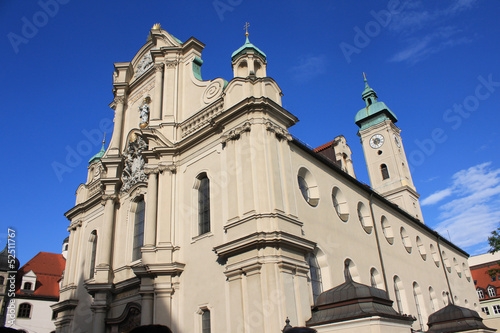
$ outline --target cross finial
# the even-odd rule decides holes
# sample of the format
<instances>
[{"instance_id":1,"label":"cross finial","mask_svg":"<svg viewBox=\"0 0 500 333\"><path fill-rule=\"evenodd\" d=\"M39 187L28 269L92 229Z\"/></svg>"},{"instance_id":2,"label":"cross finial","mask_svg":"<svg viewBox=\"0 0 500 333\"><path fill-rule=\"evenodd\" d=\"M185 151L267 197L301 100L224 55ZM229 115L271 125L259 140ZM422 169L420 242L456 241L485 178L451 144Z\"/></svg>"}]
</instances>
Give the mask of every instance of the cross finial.
<instances>
[{"instance_id":1,"label":"cross finial","mask_svg":"<svg viewBox=\"0 0 500 333\"><path fill-rule=\"evenodd\" d=\"M249 37L248 36L249 34L248 32L248 28L250 25L247 21L244 26L244 28L246 32L245 31L245 36Z\"/></svg>"},{"instance_id":2,"label":"cross finial","mask_svg":"<svg viewBox=\"0 0 500 333\"><path fill-rule=\"evenodd\" d=\"M367 81L365 72L363 72L364 81Z\"/></svg>"}]
</instances>

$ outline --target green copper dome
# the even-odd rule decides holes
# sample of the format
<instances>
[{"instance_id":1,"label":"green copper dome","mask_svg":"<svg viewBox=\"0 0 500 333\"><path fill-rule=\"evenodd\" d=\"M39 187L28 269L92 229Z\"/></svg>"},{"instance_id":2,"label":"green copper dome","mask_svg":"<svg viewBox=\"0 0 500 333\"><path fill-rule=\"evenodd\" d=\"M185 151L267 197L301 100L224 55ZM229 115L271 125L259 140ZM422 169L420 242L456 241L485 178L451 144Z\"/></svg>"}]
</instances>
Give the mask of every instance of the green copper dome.
<instances>
[{"instance_id":1,"label":"green copper dome","mask_svg":"<svg viewBox=\"0 0 500 333\"><path fill-rule=\"evenodd\" d=\"M265 61L266 57L266 56L264 52L263 52L255 46L249 41L248 35L247 34L245 44L238 49L232 53L232 60L235 60L236 57L242 54L244 54L251 50L255 51L256 54L260 55Z\"/></svg>"},{"instance_id":2,"label":"green copper dome","mask_svg":"<svg viewBox=\"0 0 500 333\"><path fill-rule=\"evenodd\" d=\"M105 153L104 142L103 143L101 150L96 154L89 160L89 164L93 163L94 161L99 160L103 157L104 153Z\"/></svg>"},{"instance_id":3,"label":"green copper dome","mask_svg":"<svg viewBox=\"0 0 500 333\"><path fill-rule=\"evenodd\" d=\"M366 102L366 107L358 111L355 117L355 122L360 128L360 130L367 128L382 122L388 119L395 123L397 122L397 118L395 114L388 108L384 102L377 101L378 96L374 90L369 86L365 76L365 88L362 94L362 99Z\"/></svg>"}]
</instances>

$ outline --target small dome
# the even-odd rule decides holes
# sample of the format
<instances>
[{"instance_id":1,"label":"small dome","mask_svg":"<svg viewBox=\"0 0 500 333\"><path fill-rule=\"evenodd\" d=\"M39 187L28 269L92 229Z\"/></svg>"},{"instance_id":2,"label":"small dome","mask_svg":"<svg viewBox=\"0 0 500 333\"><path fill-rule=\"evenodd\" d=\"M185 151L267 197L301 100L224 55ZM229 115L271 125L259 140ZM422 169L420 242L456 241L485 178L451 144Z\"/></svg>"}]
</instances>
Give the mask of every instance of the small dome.
<instances>
[{"instance_id":1,"label":"small dome","mask_svg":"<svg viewBox=\"0 0 500 333\"><path fill-rule=\"evenodd\" d=\"M449 299L449 304L445 307L430 315L428 319L428 324L429 328L428 333L447 332L459 332L477 329L482 329L494 331L483 324L483 320L476 311L466 308L451 304Z\"/></svg>"},{"instance_id":2,"label":"small dome","mask_svg":"<svg viewBox=\"0 0 500 333\"><path fill-rule=\"evenodd\" d=\"M391 120L395 123L397 122L397 118L395 114L388 108L384 102L376 102L358 111L355 117L355 123L362 129L374 125L387 119Z\"/></svg>"},{"instance_id":3,"label":"small dome","mask_svg":"<svg viewBox=\"0 0 500 333\"><path fill-rule=\"evenodd\" d=\"M0 271L6 272L7 271L17 271L20 265L19 261L16 257L15 259L15 263L13 267L9 265L9 257L8 246L6 243L5 247L1 253L0 251Z\"/></svg>"},{"instance_id":4,"label":"small dome","mask_svg":"<svg viewBox=\"0 0 500 333\"><path fill-rule=\"evenodd\" d=\"M235 51L233 53L231 57L233 61L240 55L245 54L252 50L258 55L262 57L265 62L266 58L266 54L259 49L255 46L249 41L248 35L247 34L245 44Z\"/></svg>"},{"instance_id":5,"label":"small dome","mask_svg":"<svg viewBox=\"0 0 500 333\"><path fill-rule=\"evenodd\" d=\"M319 295L312 310L312 317L306 323L307 327L360 318L377 316L408 323L414 322L415 318L397 313L392 306L393 301L388 296L386 291L359 283L353 281L346 266L345 274L346 278L345 283L324 292Z\"/></svg>"}]
</instances>

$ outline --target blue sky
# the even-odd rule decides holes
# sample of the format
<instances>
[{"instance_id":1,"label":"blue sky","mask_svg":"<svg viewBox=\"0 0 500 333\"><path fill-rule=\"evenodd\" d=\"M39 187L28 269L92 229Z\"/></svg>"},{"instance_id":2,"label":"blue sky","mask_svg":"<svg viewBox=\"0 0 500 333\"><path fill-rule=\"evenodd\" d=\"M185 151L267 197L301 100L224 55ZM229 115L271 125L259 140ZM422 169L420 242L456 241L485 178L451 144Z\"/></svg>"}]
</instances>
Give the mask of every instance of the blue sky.
<instances>
[{"instance_id":1,"label":"blue sky","mask_svg":"<svg viewBox=\"0 0 500 333\"><path fill-rule=\"evenodd\" d=\"M8 226L16 228L17 256L24 263L40 251L59 252L69 224L63 214L74 205L76 187L86 179L88 159L100 150L100 137L105 130L109 143L110 133L113 62L130 61L146 40L150 28L156 22L183 42L193 35L204 43L202 74L205 80L221 77L229 81L232 77L230 58L232 52L244 43L244 22L250 22L250 40L268 55L268 75L276 80L283 91L283 106L299 118L300 122L290 129L291 133L314 148L343 133L353 152L354 167L359 180L369 183L354 116L362 106L363 71L370 85L397 116L415 185L420 194L425 222L473 255L487 251L486 237L500 223L500 175L499 132L500 79L498 2L493 0L407 1L263 1L253 0L179 1L110 1L47 0L24 2L5 0L0 3L0 60L3 65L0 74L1 108L4 121L0 124L4 145L4 156L0 165L4 188L0 195L5 209L0 222L0 242L5 244Z\"/></svg>"}]
</instances>

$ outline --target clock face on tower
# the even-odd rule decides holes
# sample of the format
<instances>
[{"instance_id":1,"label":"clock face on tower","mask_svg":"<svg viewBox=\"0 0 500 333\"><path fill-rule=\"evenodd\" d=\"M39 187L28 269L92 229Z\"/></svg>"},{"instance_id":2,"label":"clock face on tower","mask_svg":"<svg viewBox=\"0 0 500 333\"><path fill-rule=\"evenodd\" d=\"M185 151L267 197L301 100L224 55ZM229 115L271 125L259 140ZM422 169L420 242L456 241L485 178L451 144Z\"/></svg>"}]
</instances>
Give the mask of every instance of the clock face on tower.
<instances>
[{"instance_id":1,"label":"clock face on tower","mask_svg":"<svg viewBox=\"0 0 500 333\"><path fill-rule=\"evenodd\" d=\"M374 149L379 148L383 145L384 141L384 137L380 134L376 134L372 136L370 140L370 146Z\"/></svg>"}]
</instances>

